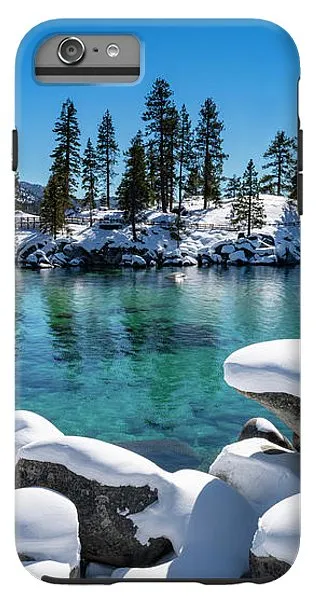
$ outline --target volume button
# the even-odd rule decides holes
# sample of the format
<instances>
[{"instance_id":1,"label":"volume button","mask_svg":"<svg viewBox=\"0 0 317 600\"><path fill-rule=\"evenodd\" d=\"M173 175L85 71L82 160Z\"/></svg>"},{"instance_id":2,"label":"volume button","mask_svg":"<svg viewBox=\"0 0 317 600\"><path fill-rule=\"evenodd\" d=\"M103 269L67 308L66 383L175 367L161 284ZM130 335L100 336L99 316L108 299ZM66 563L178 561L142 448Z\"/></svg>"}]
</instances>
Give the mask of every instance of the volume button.
<instances>
[{"instance_id":1,"label":"volume button","mask_svg":"<svg viewBox=\"0 0 317 600\"><path fill-rule=\"evenodd\" d=\"M18 134L17 129L13 129L12 132L12 169L15 173L16 172L18 168Z\"/></svg>"}]
</instances>

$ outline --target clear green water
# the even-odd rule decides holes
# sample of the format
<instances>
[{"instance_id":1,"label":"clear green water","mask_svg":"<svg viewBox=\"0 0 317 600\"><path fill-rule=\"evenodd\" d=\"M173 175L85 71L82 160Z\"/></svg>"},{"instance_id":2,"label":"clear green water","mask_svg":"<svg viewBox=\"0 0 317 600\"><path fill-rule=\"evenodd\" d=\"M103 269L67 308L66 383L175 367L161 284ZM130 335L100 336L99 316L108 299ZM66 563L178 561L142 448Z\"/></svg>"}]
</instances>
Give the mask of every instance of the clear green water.
<instances>
[{"instance_id":1,"label":"clear green water","mask_svg":"<svg viewBox=\"0 0 317 600\"><path fill-rule=\"evenodd\" d=\"M78 272L59 269L37 272L21 270L17 271L17 407L36 411L49 419L66 434L78 434L126 444L171 470L187 466L205 468L222 446L235 440L244 422L252 416L266 416L287 434L286 428L264 409L230 389L223 381L222 361L234 350L250 343L279 338L299 337L299 269L278 269L267 267L231 268L227 270L215 267L208 269L187 268L187 280L179 285L167 279L169 269L137 272L130 271Z\"/></svg>"}]
</instances>

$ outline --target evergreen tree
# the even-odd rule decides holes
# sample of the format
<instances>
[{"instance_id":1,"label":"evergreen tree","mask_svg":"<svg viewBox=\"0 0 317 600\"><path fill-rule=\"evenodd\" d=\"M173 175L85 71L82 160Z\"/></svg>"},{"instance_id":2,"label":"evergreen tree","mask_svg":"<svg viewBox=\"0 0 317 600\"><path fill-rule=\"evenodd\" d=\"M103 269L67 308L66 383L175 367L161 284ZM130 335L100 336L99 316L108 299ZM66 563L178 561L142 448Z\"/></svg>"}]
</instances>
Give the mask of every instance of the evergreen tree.
<instances>
[{"instance_id":1,"label":"evergreen tree","mask_svg":"<svg viewBox=\"0 0 317 600\"><path fill-rule=\"evenodd\" d=\"M98 182L97 175L97 165L96 154L92 143L89 137L88 140L83 159L82 178L82 187L85 191L84 201L88 205L90 214L90 227L93 223L92 216L92 212L95 207L96 209L96 199L98 194L97 187Z\"/></svg>"},{"instance_id":2,"label":"evergreen tree","mask_svg":"<svg viewBox=\"0 0 317 600\"><path fill-rule=\"evenodd\" d=\"M57 175L52 174L50 177L44 191L43 199L40 210L40 214L41 230L52 235L54 239L56 238L58 233L62 230L65 222L65 211L64 207L65 197L64 195L65 191L65 181Z\"/></svg>"},{"instance_id":3,"label":"evergreen tree","mask_svg":"<svg viewBox=\"0 0 317 600\"><path fill-rule=\"evenodd\" d=\"M171 151L167 152L167 143L170 132L170 124L171 110L173 110L173 105L171 98L173 93L167 81L161 78L157 78L154 83L150 92L146 97L145 105L146 109L143 114L142 118L147 123L146 128L146 134L154 140L158 159L159 193L159 198L163 212L167 212L168 204L168 179L171 172L171 166L168 165L168 161L171 157Z\"/></svg>"},{"instance_id":4,"label":"evergreen tree","mask_svg":"<svg viewBox=\"0 0 317 600\"><path fill-rule=\"evenodd\" d=\"M274 195L275 191L275 185L272 176L268 174L265 175L261 177L259 184L261 193L268 194Z\"/></svg>"},{"instance_id":5,"label":"evergreen tree","mask_svg":"<svg viewBox=\"0 0 317 600\"><path fill-rule=\"evenodd\" d=\"M223 140L221 134L224 128L224 124L219 118L219 114L215 103L211 98L207 98L202 105L199 115L199 120L196 132L196 146L202 167L203 181L203 187L204 209L206 209L210 200L215 206L219 206L221 194L220 187L223 168L223 163L227 156L222 149Z\"/></svg>"},{"instance_id":6,"label":"evergreen tree","mask_svg":"<svg viewBox=\"0 0 317 600\"><path fill-rule=\"evenodd\" d=\"M202 191L203 183L203 178L200 172L199 165L195 164L188 169L187 179L186 180L184 186L185 197L188 197L201 195Z\"/></svg>"},{"instance_id":7,"label":"evergreen tree","mask_svg":"<svg viewBox=\"0 0 317 600\"><path fill-rule=\"evenodd\" d=\"M107 207L110 208L110 192L112 180L116 174L114 169L118 159L119 148L115 136L115 131L112 119L109 110L106 110L98 129L97 148L97 154L99 177L100 185L103 185L102 198L102 202L105 202Z\"/></svg>"},{"instance_id":8,"label":"evergreen tree","mask_svg":"<svg viewBox=\"0 0 317 600\"><path fill-rule=\"evenodd\" d=\"M267 184L270 182L273 184L275 193L278 195L288 194L292 188L292 179L295 163L296 165L296 142L295 138L287 137L284 131L278 131L274 139L263 156L269 160L263 165L263 169L269 170L266 180Z\"/></svg>"},{"instance_id":9,"label":"evergreen tree","mask_svg":"<svg viewBox=\"0 0 317 600\"><path fill-rule=\"evenodd\" d=\"M158 207L159 205L159 186L158 163L158 159L155 147L155 141L150 139L146 145L146 165L147 179L149 187L149 204Z\"/></svg>"},{"instance_id":10,"label":"evergreen tree","mask_svg":"<svg viewBox=\"0 0 317 600\"><path fill-rule=\"evenodd\" d=\"M229 198L236 198L238 195L240 190L241 184L241 178L234 174L231 178L226 178L227 184L224 191L226 197Z\"/></svg>"},{"instance_id":11,"label":"evergreen tree","mask_svg":"<svg viewBox=\"0 0 317 600\"><path fill-rule=\"evenodd\" d=\"M117 192L118 204L120 209L125 211L129 222L131 223L133 236L133 240L137 242L136 227L136 218L139 212L147 207L149 203L149 186L146 174L146 161L145 150L141 131L138 131L136 135L132 140L128 150L125 154L125 168L120 185L118 187Z\"/></svg>"},{"instance_id":12,"label":"evergreen tree","mask_svg":"<svg viewBox=\"0 0 317 600\"><path fill-rule=\"evenodd\" d=\"M230 217L232 225L238 224L244 227L247 227L247 235L249 236L252 229L262 227L265 221L266 216L264 210L263 202L259 199L259 190L258 175L252 158L248 163L248 164L243 176L242 183L238 196L232 203L232 208Z\"/></svg>"},{"instance_id":13,"label":"evergreen tree","mask_svg":"<svg viewBox=\"0 0 317 600\"><path fill-rule=\"evenodd\" d=\"M179 172L178 179L178 198L179 212L180 212L185 184L185 180L186 174L189 174L194 159L193 136L190 117L185 105L183 105L180 112L179 134L178 149Z\"/></svg>"},{"instance_id":14,"label":"evergreen tree","mask_svg":"<svg viewBox=\"0 0 317 600\"><path fill-rule=\"evenodd\" d=\"M169 205L169 210L172 212L174 200L174 192L176 181L176 165L177 151L179 139L178 140L179 130L179 116L175 105L172 105L169 112L169 115L166 121L166 148L165 152L167 176L166 185L166 195Z\"/></svg>"},{"instance_id":15,"label":"evergreen tree","mask_svg":"<svg viewBox=\"0 0 317 600\"><path fill-rule=\"evenodd\" d=\"M53 163L50 170L53 176L55 186L58 179L59 192L62 196L63 215L64 213L63 223L65 220L65 209L71 207L78 184L78 177L80 174L80 166L81 166L79 149L80 145L79 141L80 137L80 132L77 117L77 112L72 101L68 99L63 103L60 116L56 122L53 131L56 135L56 146L51 155L53 159Z\"/></svg>"}]
</instances>

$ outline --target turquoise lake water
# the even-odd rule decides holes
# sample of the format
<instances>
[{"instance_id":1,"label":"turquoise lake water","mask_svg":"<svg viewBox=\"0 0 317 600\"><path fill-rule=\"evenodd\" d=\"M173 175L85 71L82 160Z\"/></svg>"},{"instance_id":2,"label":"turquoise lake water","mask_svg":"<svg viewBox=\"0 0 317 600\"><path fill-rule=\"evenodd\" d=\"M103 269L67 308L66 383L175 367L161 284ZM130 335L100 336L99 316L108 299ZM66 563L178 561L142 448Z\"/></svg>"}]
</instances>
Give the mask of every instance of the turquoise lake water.
<instances>
[{"instance_id":1,"label":"turquoise lake water","mask_svg":"<svg viewBox=\"0 0 317 600\"><path fill-rule=\"evenodd\" d=\"M233 351L250 343L273 339L299 337L299 268L246 267L225 269L215 267L208 269L187 268L187 280L178 285L167 278L170 269L134 272L129 270L90 272L62 270L17 271L17 407L34 411L49 419L66 434L94 437L111 442L125 444L171 470L186 467L207 468L213 458L225 444L235 441L245 421L253 416L266 416L288 435L287 429L272 415L253 401L245 398L227 386L223 379L223 361Z\"/></svg>"}]
</instances>

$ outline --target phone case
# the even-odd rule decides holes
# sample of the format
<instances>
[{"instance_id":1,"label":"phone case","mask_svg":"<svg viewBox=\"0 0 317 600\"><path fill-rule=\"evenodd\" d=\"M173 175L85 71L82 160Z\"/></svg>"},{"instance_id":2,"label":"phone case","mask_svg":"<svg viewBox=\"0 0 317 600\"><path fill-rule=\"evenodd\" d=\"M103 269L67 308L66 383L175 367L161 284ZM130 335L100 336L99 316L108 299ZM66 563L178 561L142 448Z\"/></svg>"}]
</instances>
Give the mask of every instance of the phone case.
<instances>
[{"instance_id":1,"label":"phone case","mask_svg":"<svg viewBox=\"0 0 317 600\"><path fill-rule=\"evenodd\" d=\"M60 20L41 24L26 35L18 52L16 71L16 124L15 187L17 337L16 390L16 549L26 570L47 582L108 583L125 580L193 580L207 583L264 582L280 577L293 565L299 544L299 292L300 230L298 209L300 172L297 95L299 60L294 42L284 30L269 22L253 20ZM43 41L55 35L74 36L102 34L134 34L141 44L141 73L136 83L95 85L38 83L34 74L34 57Z\"/></svg>"}]
</instances>

